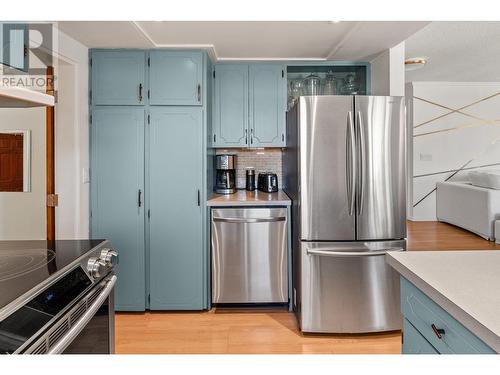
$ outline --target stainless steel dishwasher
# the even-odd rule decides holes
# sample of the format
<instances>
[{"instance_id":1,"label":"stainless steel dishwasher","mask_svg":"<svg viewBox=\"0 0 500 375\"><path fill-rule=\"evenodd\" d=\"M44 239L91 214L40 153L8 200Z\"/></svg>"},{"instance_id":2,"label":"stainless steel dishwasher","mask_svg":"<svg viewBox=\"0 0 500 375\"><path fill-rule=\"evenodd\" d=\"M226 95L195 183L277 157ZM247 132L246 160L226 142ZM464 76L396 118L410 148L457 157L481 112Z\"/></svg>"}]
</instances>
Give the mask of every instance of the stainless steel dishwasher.
<instances>
[{"instance_id":1,"label":"stainless steel dishwasher","mask_svg":"<svg viewBox=\"0 0 500 375\"><path fill-rule=\"evenodd\" d=\"M287 208L213 208L211 212L212 281L212 303L281 303L288 302L287 251Z\"/></svg>"}]
</instances>

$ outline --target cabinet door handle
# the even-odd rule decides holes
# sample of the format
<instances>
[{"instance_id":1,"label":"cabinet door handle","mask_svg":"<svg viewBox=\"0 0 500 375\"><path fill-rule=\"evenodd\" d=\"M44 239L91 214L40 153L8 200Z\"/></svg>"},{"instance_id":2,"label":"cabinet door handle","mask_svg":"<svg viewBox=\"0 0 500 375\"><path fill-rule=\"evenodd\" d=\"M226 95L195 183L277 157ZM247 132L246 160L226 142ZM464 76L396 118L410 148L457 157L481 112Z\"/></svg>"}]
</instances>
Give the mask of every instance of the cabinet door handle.
<instances>
[{"instance_id":1,"label":"cabinet door handle","mask_svg":"<svg viewBox=\"0 0 500 375\"><path fill-rule=\"evenodd\" d=\"M247 135L248 132L246 128L245 131L245 144L248 144L248 133Z\"/></svg>"},{"instance_id":2,"label":"cabinet door handle","mask_svg":"<svg viewBox=\"0 0 500 375\"><path fill-rule=\"evenodd\" d=\"M142 205L142 192L139 188L138 193L138 199L137 204L138 202L138 207L141 207Z\"/></svg>"},{"instance_id":3,"label":"cabinet door handle","mask_svg":"<svg viewBox=\"0 0 500 375\"><path fill-rule=\"evenodd\" d=\"M440 329L435 326L435 324L432 324L431 327L433 330L435 334L438 338L438 339L442 339L442 335L446 334L444 329Z\"/></svg>"},{"instance_id":4,"label":"cabinet door handle","mask_svg":"<svg viewBox=\"0 0 500 375\"><path fill-rule=\"evenodd\" d=\"M139 85L139 90L138 94L139 98L139 102L142 102L143 98L143 86L141 82Z\"/></svg>"},{"instance_id":5,"label":"cabinet door handle","mask_svg":"<svg viewBox=\"0 0 500 375\"><path fill-rule=\"evenodd\" d=\"M197 193L197 205L200 206L201 202L200 190L198 188Z\"/></svg>"},{"instance_id":6,"label":"cabinet door handle","mask_svg":"<svg viewBox=\"0 0 500 375\"><path fill-rule=\"evenodd\" d=\"M197 98L198 102L201 102L201 86L199 83L197 86Z\"/></svg>"},{"instance_id":7,"label":"cabinet door handle","mask_svg":"<svg viewBox=\"0 0 500 375\"><path fill-rule=\"evenodd\" d=\"M214 144L216 141L216 133L215 135L214 133L213 138Z\"/></svg>"}]
</instances>

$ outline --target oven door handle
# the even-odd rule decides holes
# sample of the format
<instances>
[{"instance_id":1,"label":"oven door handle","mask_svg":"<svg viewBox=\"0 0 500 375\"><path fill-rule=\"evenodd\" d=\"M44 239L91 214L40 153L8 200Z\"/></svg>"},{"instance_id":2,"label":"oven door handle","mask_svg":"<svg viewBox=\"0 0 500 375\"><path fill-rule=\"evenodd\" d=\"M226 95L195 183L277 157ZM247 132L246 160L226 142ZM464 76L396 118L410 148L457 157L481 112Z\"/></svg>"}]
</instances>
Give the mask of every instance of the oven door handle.
<instances>
[{"instance_id":1,"label":"oven door handle","mask_svg":"<svg viewBox=\"0 0 500 375\"><path fill-rule=\"evenodd\" d=\"M86 312L72 328L68 332L65 336L64 336L49 350L48 354L59 354L63 352L72 342L85 327L87 324L94 316L104 302L109 296L113 289L115 285L117 278L114 274L109 280L106 285L101 292L94 302Z\"/></svg>"}]
</instances>

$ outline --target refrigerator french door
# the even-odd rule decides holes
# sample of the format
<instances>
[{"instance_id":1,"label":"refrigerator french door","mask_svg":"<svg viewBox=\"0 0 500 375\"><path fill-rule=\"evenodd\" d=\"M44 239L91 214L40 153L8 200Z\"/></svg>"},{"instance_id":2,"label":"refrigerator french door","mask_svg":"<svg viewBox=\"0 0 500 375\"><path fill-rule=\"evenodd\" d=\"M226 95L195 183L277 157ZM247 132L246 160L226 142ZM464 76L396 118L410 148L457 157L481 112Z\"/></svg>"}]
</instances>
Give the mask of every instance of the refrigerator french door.
<instances>
[{"instance_id":1,"label":"refrigerator french door","mask_svg":"<svg viewBox=\"0 0 500 375\"><path fill-rule=\"evenodd\" d=\"M356 184L357 191L356 200L357 240L374 240L401 239L406 237L406 144L403 97L367 96L354 96L355 127L356 157L358 162Z\"/></svg>"},{"instance_id":2,"label":"refrigerator french door","mask_svg":"<svg viewBox=\"0 0 500 375\"><path fill-rule=\"evenodd\" d=\"M405 194L405 137L403 103L402 98L397 97L355 96L302 96L298 104L300 197L301 231L301 240L342 241L399 239L406 237L406 228L404 219L406 214Z\"/></svg>"},{"instance_id":3,"label":"refrigerator french door","mask_svg":"<svg viewBox=\"0 0 500 375\"><path fill-rule=\"evenodd\" d=\"M405 161L406 155L403 99L398 97L350 96L307 96L300 98L297 104L287 115L289 137L284 157L285 190L293 200L294 238L294 265L295 305L302 331L308 332L356 333L395 330L401 328L402 320L399 310L399 280L393 270L386 265L384 259L387 251L405 251L406 223Z\"/></svg>"}]
</instances>

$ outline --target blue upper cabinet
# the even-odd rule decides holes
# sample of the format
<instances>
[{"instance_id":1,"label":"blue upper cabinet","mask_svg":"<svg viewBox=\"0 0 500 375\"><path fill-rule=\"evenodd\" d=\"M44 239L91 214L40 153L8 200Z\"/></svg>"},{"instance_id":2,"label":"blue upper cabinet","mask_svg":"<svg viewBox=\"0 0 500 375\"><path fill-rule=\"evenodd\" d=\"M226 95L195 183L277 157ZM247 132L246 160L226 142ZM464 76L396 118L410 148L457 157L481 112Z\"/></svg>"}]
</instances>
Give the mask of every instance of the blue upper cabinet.
<instances>
[{"instance_id":1,"label":"blue upper cabinet","mask_svg":"<svg viewBox=\"0 0 500 375\"><path fill-rule=\"evenodd\" d=\"M254 64L249 66L249 115L250 147L281 147L285 146L285 125L286 103L286 87L285 66L276 64Z\"/></svg>"},{"instance_id":2,"label":"blue upper cabinet","mask_svg":"<svg viewBox=\"0 0 500 375\"><path fill-rule=\"evenodd\" d=\"M286 85L286 66L279 64L258 64L223 64L215 66L214 88L213 136L212 147L285 147Z\"/></svg>"},{"instance_id":3,"label":"blue upper cabinet","mask_svg":"<svg viewBox=\"0 0 500 375\"><path fill-rule=\"evenodd\" d=\"M214 91L213 126L213 141L212 145L215 147L248 147L248 65L244 64L222 64L215 66Z\"/></svg>"},{"instance_id":4,"label":"blue upper cabinet","mask_svg":"<svg viewBox=\"0 0 500 375\"><path fill-rule=\"evenodd\" d=\"M92 73L92 92L91 99L93 105L143 105L146 100L145 75L145 52L141 51L93 51L91 65Z\"/></svg>"},{"instance_id":5,"label":"blue upper cabinet","mask_svg":"<svg viewBox=\"0 0 500 375\"><path fill-rule=\"evenodd\" d=\"M2 44L0 46L0 63L5 65L7 67L21 71L27 72L29 67L29 58L28 53L29 35L28 24L16 23L0 22L0 40Z\"/></svg>"},{"instance_id":6,"label":"blue upper cabinet","mask_svg":"<svg viewBox=\"0 0 500 375\"><path fill-rule=\"evenodd\" d=\"M202 105L203 101L203 57L202 52L193 52L156 50L150 52L150 105Z\"/></svg>"}]
</instances>

